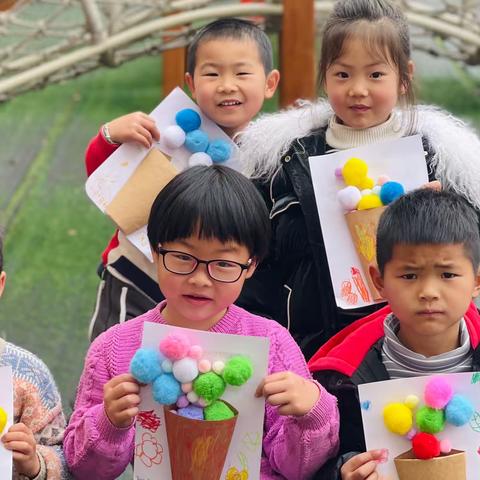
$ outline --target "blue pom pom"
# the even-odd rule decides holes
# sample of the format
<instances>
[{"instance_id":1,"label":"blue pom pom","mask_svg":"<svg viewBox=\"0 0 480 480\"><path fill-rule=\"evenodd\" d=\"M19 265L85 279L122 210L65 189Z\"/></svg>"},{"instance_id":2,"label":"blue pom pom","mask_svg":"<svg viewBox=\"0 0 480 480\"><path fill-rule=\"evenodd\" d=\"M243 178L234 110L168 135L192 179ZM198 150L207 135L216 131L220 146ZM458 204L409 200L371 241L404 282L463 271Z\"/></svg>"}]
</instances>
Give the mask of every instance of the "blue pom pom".
<instances>
[{"instance_id":1,"label":"blue pom pom","mask_svg":"<svg viewBox=\"0 0 480 480\"><path fill-rule=\"evenodd\" d=\"M447 405L445 409L445 413L446 421L450 423L455 426L462 426L469 422L474 412L474 407L470 401L466 398L460 395L454 395L450 401Z\"/></svg>"},{"instance_id":2,"label":"blue pom pom","mask_svg":"<svg viewBox=\"0 0 480 480\"><path fill-rule=\"evenodd\" d=\"M399 197L404 194L405 191L403 185L397 182L392 181L388 181L382 185L380 192L380 199L385 206L389 204Z\"/></svg>"},{"instance_id":3,"label":"blue pom pom","mask_svg":"<svg viewBox=\"0 0 480 480\"><path fill-rule=\"evenodd\" d=\"M224 162L229 159L231 154L232 148L231 144L225 140L221 139L216 139L211 142L206 151L206 152L211 158L214 163L220 163Z\"/></svg>"},{"instance_id":4,"label":"blue pom pom","mask_svg":"<svg viewBox=\"0 0 480 480\"><path fill-rule=\"evenodd\" d=\"M152 383L156 378L162 374L161 365L163 358L158 351L150 348L139 348L136 352L130 363L130 372L140 383L147 384Z\"/></svg>"},{"instance_id":5,"label":"blue pom pom","mask_svg":"<svg viewBox=\"0 0 480 480\"><path fill-rule=\"evenodd\" d=\"M203 408L193 405L186 406L188 407L178 409L177 414L178 412L178 415L192 419L200 420L204 420Z\"/></svg>"},{"instance_id":6,"label":"blue pom pom","mask_svg":"<svg viewBox=\"0 0 480 480\"><path fill-rule=\"evenodd\" d=\"M178 111L175 117L176 124L181 127L187 133L191 131L195 130L199 128L201 124L201 118L199 114L194 110L189 108Z\"/></svg>"},{"instance_id":7,"label":"blue pom pom","mask_svg":"<svg viewBox=\"0 0 480 480\"><path fill-rule=\"evenodd\" d=\"M189 151L193 153L200 152L206 152L209 142L208 135L204 132L200 130L194 130L187 133L185 142L185 146Z\"/></svg>"},{"instance_id":8,"label":"blue pom pom","mask_svg":"<svg viewBox=\"0 0 480 480\"><path fill-rule=\"evenodd\" d=\"M172 374L163 374L154 381L152 387L152 393L154 400L161 404L166 405L174 404L182 394L180 383L174 378Z\"/></svg>"}]
</instances>

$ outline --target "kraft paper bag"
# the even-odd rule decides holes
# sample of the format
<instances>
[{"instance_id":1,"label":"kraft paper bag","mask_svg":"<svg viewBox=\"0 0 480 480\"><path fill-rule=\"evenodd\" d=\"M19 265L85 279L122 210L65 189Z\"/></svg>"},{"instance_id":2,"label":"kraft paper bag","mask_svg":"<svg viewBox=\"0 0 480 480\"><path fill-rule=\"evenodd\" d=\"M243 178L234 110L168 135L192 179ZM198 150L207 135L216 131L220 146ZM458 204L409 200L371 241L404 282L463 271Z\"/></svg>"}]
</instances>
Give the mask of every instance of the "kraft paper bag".
<instances>
[{"instance_id":1,"label":"kraft paper bag","mask_svg":"<svg viewBox=\"0 0 480 480\"><path fill-rule=\"evenodd\" d=\"M123 232L128 235L134 232L148 223L148 219L151 207L157 195L166 185L178 173L171 163L168 157L155 148L152 148L137 168L106 209L106 212Z\"/></svg>"}]
</instances>

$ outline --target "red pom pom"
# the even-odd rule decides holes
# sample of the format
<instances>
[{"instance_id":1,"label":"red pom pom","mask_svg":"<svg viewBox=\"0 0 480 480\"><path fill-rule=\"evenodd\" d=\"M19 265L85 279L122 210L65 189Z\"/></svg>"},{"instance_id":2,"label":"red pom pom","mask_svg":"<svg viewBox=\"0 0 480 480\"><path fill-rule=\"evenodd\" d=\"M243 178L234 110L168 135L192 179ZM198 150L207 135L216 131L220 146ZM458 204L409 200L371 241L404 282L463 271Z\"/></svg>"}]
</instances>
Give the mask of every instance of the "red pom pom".
<instances>
[{"instance_id":1,"label":"red pom pom","mask_svg":"<svg viewBox=\"0 0 480 480\"><path fill-rule=\"evenodd\" d=\"M413 451L416 458L421 459L430 459L436 457L440 455L440 443L437 438L433 435L428 433L420 432L413 437L412 442Z\"/></svg>"}]
</instances>

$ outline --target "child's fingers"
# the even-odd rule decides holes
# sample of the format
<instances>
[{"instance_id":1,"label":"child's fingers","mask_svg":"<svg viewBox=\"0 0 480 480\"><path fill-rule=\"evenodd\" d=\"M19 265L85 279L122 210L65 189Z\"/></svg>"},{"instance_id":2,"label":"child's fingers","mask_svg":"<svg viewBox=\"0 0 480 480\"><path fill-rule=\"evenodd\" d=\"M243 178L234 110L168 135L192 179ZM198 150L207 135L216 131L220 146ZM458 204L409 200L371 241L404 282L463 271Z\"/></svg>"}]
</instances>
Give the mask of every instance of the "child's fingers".
<instances>
[{"instance_id":1,"label":"child's fingers","mask_svg":"<svg viewBox=\"0 0 480 480\"><path fill-rule=\"evenodd\" d=\"M123 374L113 378L108 382L104 386L104 398L117 399L129 394L134 393L139 393L140 389L139 383L137 382L131 374Z\"/></svg>"},{"instance_id":2,"label":"child's fingers","mask_svg":"<svg viewBox=\"0 0 480 480\"><path fill-rule=\"evenodd\" d=\"M120 412L139 405L141 400L139 395L135 394L129 394L118 399L112 402L112 407L115 411Z\"/></svg>"},{"instance_id":3,"label":"child's fingers","mask_svg":"<svg viewBox=\"0 0 480 480\"><path fill-rule=\"evenodd\" d=\"M288 372L279 372L266 376L258 386L255 393L255 397L265 396L280 392L285 390L285 385L281 383L286 379Z\"/></svg>"},{"instance_id":4,"label":"child's fingers","mask_svg":"<svg viewBox=\"0 0 480 480\"><path fill-rule=\"evenodd\" d=\"M350 459L342 466L341 471L343 480L357 480L370 479L370 477L375 471L378 464L386 461L388 457L388 449L381 449L379 450L372 450L356 455ZM375 476L371 478L376 478Z\"/></svg>"}]
</instances>

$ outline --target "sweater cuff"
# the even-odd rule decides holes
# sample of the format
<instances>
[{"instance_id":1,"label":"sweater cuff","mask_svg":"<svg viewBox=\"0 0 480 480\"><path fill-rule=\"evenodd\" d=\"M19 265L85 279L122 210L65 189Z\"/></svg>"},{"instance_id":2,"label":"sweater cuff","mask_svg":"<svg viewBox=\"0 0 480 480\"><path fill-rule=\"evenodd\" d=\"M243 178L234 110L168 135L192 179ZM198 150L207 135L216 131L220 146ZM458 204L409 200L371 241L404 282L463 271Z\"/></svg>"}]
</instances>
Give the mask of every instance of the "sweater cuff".
<instances>
[{"instance_id":1,"label":"sweater cuff","mask_svg":"<svg viewBox=\"0 0 480 480\"><path fill-rule=\"evenodd\" d=\"M19 478L23 480L47 480L47 470L45 461L43 457L37 449L36 454L40 464L40 469L38 473L35 477L29 477L25 475L20 475Z\"/></svg>"},{"instance_id":2,"label":"sweater cuff","mask_svg":"<svg viewBox=\"0 0 480 480\"><path fill-rule=\"evenodd\" d=\"M331 423L334 418L338 417L337 398L329 393L320 383L314 380L310 380L319 387L320 395L316 403L308 413L301 417L296 417L297 423L303 427L301 428L314 430Z\"/></svg>"},{"instance_id":3,"label":"sweater cuff","mask_svg":"<svg viewBox=\"0 0 480 480\"><path fill-rule=\"evenodd\" d=\"M96 418L96 425L99 435L101 439L109 444L117 444L122 441L131 434L132 428L135 424L134 420L130 426L123 428L119 428L113 425L107 415L104 409L103 402L95 407L99 410L94 413Z\"/></svg>"}]
</instances>

